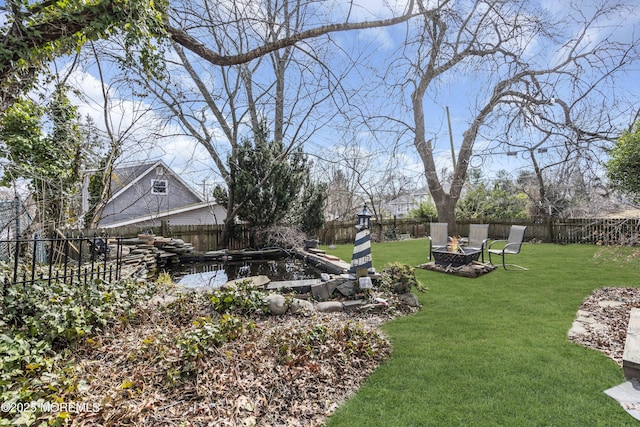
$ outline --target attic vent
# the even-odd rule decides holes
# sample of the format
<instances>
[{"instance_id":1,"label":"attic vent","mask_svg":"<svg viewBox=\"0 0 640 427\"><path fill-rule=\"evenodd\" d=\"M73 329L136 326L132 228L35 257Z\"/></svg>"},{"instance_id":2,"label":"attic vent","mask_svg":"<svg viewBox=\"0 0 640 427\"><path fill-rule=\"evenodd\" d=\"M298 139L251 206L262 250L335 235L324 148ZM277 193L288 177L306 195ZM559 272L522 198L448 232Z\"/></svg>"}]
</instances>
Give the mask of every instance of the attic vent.
<instances>
[{"instance_id":1,"label":"attic vent","mask_svg":"<svg viewBox=\"0 0 640 427\"><path fill-rule=\"evenodd\" d=\"M151 194L166 195L168 192L168 185L167 180L160 180L152 179L151 182Z\"/></svg>"},{"instance_id":2,"label":"attic vent","mask_svg":"<svg viewBox=\"0 0 640 427\"><path fill-rule=\"evenodd\" d=\"M163 176L164 174L164 168L161 166L157 166L155 170L156 172L156 176Z\"/></svg>"}]
</instances>

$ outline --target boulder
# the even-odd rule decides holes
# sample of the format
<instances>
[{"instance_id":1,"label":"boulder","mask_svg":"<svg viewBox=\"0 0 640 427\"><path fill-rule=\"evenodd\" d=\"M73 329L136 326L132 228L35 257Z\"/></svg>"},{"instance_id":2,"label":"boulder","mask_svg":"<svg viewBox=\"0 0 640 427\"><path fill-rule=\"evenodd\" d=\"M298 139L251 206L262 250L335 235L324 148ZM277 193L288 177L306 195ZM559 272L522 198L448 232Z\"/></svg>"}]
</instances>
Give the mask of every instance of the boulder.
<instances>
[{"instance_id":1,"label":"boulder","mask_svg":"<svg viewBox=\"0 0 640 427\"><path fill-rule=\"evenodd\" d=\"M310 313L315 311L314 304L309 301L297 298L294 298L289 307L289 311L294 314L299 313Z\"/></svg>"},{"instance_id":2,"label":"boulder","mask_svg":"<svg viewBox=\"0 0 640 427\"><path fill-rule=\"evenodd\" d=\"M274 315L280 315L285 313L287 309L285 297L279 294L271 294L266 297L266 302L268 306L270 312Z\"/></svg>"},{"instance_id":3,"label":"boulder","mask_svg":"<svg viewBox=\"0 0 640 427\"><path fill-rule=\"evenodd\" d=\"M342 302L334 301L329 301L325 302L321 302L316 305L316 310L323 313L342 312L343 310L343 306Z\"/></svg>"},{"instance_id":4,"label":"boulder","mask_svg":"<svg viewBox=\"0 0 640 427\"><path fill-rule=\"evenodd\" d=\"M225 283L221 288L226 289L234 286L241 282L250 281L251 283L251 287L257 289L263 289L270 283L270 279L265 275L259 275L257 276L251 276L243 278L232 280Z\"/></svg>"},{"instance_id":5,"label":"boulder","mask_svg":"<svg viewBox=\"0 0 640 427\"><path fill-rule=\"evenodd\" d=\"M311 291L313 298L317 301L326 301L330 299L330 296L333 289L330 290L328 286L329 282L321 282L311 286Z\"/></svg>"},{"instance_id":6,"label":"boulder","mask_svg":"<svg viewBox=\"0 0 640 427\"><path fill-rule=\"evenodd\" d=\"M420 307L420 304L418 298L415 294L408 292L410 293L405 293L398 296L399 299L401 303L405 304L411 307Z\"/></svg>"},{"instance_id":7,"label":"boulder","mask_svg":"<svg viewBox=\"0 0 640 427\"><path fill-rule=\"evenodd\" d=\"M350 280L340 284L335 288L344 296L347 297L353 296L356 292L356 287L355 282Z\"/></svg>"}]
</instances>

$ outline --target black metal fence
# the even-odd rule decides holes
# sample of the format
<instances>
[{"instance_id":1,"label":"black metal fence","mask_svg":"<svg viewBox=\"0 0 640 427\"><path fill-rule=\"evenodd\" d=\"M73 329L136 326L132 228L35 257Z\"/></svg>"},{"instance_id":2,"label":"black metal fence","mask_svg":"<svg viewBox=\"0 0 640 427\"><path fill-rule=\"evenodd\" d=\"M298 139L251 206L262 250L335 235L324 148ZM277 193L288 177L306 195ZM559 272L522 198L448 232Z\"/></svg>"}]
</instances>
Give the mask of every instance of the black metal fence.
<instances>
[{"instance_id":1,"label":"black metal fence","mask_svg":"<svg viewBox=\"0 0 640 427\"><path fill-rule=\"evenodd\" d=\"M53 236L49 238L41 238L36 235L33 239L6 239L0 240L0 254L5 265L0 272L3 277L2 281L5 285L16 284L32 284L37 282L49 284L53 282L63 282L67 284L86 284L96 279L109 280L119 280L121 275L122 238L109 239L105 236L86 237L81 235L76 237L66 236Z\"/></svg>"}]
</instances>

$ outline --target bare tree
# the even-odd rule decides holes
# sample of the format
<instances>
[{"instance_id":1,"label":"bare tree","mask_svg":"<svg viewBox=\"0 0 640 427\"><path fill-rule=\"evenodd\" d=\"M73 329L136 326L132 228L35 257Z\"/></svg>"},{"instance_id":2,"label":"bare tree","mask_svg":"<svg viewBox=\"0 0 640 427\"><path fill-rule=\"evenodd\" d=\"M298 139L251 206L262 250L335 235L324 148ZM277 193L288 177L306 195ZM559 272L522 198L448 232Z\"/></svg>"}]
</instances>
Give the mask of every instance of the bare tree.
<instances>
[{"instance_id":1,"label":"bare tree","mask_svg":"<svg viewBox=\"0 0 640 427\"><path fill-rule=\"evenodd\" d=\"M169 36L172 40L214 65L228 66L245 63L306 40L337 32L392 25L408 20L413 16L413 0L410 1L405 14L394 18L365 22L350 22L328 23L278 35L265 43L251 46L248 50L227 54L209 47L198 38L202 33L196 34L201 27L196 20L184 22L180 13L189 10L176 3L167 11L164 3L158 4L141 0L122 2L99 2L92 4L61 3L47 0L28 3L11 0L0 6L0 11L6 18L0 24L0 44L3 48L0 54L0 115L21 95L36 82L37 77L56 56L61 56L81 47L85 41L106 38L125 28L124 37L128 48L134 47L143 49L144 66L147 72L153 72L153 66L157 64L153 55L152 38ZM203 6L200 10L204 15L226 7L224 3L217 3ZM250 3L231 2L240 5L239 9L249 9ZM246 14L238 18L244 20L256 18ZM218 31L225 31L222 24Z\"/></svg>"},{"instance_id":2,"label":"bare tree","mask_svg":"<svg viewBox=\"0 0 640 427\"><path fill-rule=\"evenodd\" d=\"M82 213L84 227L91 229L97 227L99 222L107 217L104 209L112 195L113 170L123 163L138 163L149 159L149 155L158 136L163 131L162 124L150 106L135 100L137 94L132 92L128 80L122 76L111 77L106 52L101 50L104 46L99 44L90 43L78 61L78 69L69 80L77 89L75 93L80 98L76 101L91 109L91 114L87 116L89 122L86 127L85 139L92 142L93 151L87 153L91 161L86 164L83 173ZM94 76L87 73L88 68L94 72L97 83L95 92L89 89ZM129 154L123 158L123 153Z\"/></svg>"},{"instance_id":3,"label":"bare tree","mask_svg":"<svg viewBox=\"0 0 640 427\"><path fill-rule=\"evenodd\" d=\"M638 59L637 41L633 32L627 40L619 41L612 32L617 27L601 25L632 11L619 4L605 4L593 9L591 15L586 16L577 8L571 12L580 18L580 25L559 50L549 67L532 72L511 88L511 98L503 112L508 138L494 137L495 141L512 155L521 155L529 161L536 182L535 191L529 193L539 216L545 218L561 214L563 209L568 207L566 201L575 196L576 181L598 183L598 194L605 190L600 180L602 173L602 160L610 143L633 121L637 102L634 93L629 93L627 88L619 88L618 81ZM600 195L590 192L597 199Z\"/></svg>"},{"instance_id":4,"label":"bare tree","mask_svg":"<svg viewBox=\"0 0 640 427\"><path fill-rule=\"evenodd\" d=\"M141 68L130 80L147 98L169 123L180 128L181 133L192 138L206 150L227 188L227 237L236 214L244 202L244 195L235 193L235 178L228 162L235 155L241 139L256 132L261 121L266 119L273 133L273 138L284 145L283 157L310 140L319 129L328 124L349 100L340 87L341 82L354 63L346 63L341 67L329 66L327 59L334 47L330 39L317 39L322 35L337 31L389 25L404 21L414 16L412 2L408 5L406 13L397 18L375 21L320 25L310 29L310 24L324 21L314 4L298 0L253 2L241 1L214 4L186 0L172 5L167 26L171 36L171 54L167 56L166 79L151 79ZM313 44L304 41L313 39Z\"/></svg>"},{"instance_id":5,"label":"bare tree","mask_svg":"<svg viewBox=\"0 0 640 427\"><path fill-rule=\"evenodd\" d=\"M263 14L252 16L261 6L255 7L255 2L232 2L228 10L224 10L226 5L216 4L212 6L204 5L200 11L206 15L192 15L188 8L174 7L174 13L170 12L168 22L165 27L172 40L213 65L226 66L244 64L282 49L296 46L299 42L320 37L332 33L390 26L405 22L422 13L414 11L414 0L409 0L404 13L397 17L385 19L359 22L350 22L347 15L346 22L325 24L309 28L300 27L296 28L291 27L283 32L274 27L270 39L251 46L246 50L228 53L223 50L212 49L205 44L198 35L193 35L192 31L202 28L199 23L201 16L213 16L231 11L230 16L235 16L236 20L225 20L218 22L217 32L240 36L233 28L231 32L224 31L231 26L235 26L241 21L250 22L254 24L264 23L271 26L277 23L265 21L261 22ZM303 7L308 10L312 10L311 5L298 1L290 4L287 0L281 4L266 1L264 8L272 13L283 12L282 18L293 18L297 16L296 9ZM350 0L346 8L350 11L354 6L354 0ZM299 20L298 24L309 24ZM184 18L179 17L185 12Z\"/></svg>"},{"instance_id":6,"label":"bare tree","mask_svg":"<svg viewBox=\"0 0 640 427\"><path fill-rule=\"evenodd\" d=\"M448 222L455 233L455 208L465 182L470 159L481 131L490 141L513 134L519 119L521 124L526 111L535 112L535 123L545 123L553 136L563 129L572 133L564 141L594 142L610 136L615 124L615 118L601 113L608 108L607 96L602 96L595 109L590 104L589 93L604 93L603 84L637 58L633 41L624 43L609 39L588 40L588 35L608 24L606 19L623 12L621 5L606 4L582 9L577 5L571 5L554 15L529 1L481 0L469 4L447 3L433 12L422 8L424 18L409 22L408 39L397 62L397 83L392 89L400 96L410 92L409 106L413 115L413 123L404 123L398 118L393 119L411 130L414 146L422 160L429 189L437 208L440 221ZM433 115L438 110L443 111L442 94L458 83L467 85L461 95L476 102L470 104L471 114L460 142L449 187L437 172L441 169L434 154L434 136L440 131L434 130ZM543 118L541 113L550 109L554 96L556 106L562 107L562 115ZM526 123L533 122L530 113Z\"/></svg>"},{"instance_id":7,"label":"bare tree","mask_svg":"<svg viewBox=\"0 0 640 427\"><path fill-rule=\"evenodd\" d=\"M324 176L331 176L328 187L327 200L325 210L325 218L328 220L337 220L341 221L351 219L355 208L355 203L354 198L355 190L354 186L350 184L349 175L346 173L333 162L330 162L331 167L326 169Z\"/></svg>"},{"instance_id":8,"label":"bare tree","mask_svg":"<svg viewBox=\"0 0 640 427\"><path fill-rule=\"evenodd\" d=\"M394 156L393 153L381 148L375 149L376 144L369 144L369 150L360 142L353 142L332 146L330 157L318 155L320 167L328 171L323 175L331 175L335 178L330 186L328 206L330 215L339 212L338 219L355 221L356 212L360 211L364 202L372 214L378 233L378 239L382 241L382 221L388 214L385 203L401 195L408 194L417 190L420 186L420 182L411 171L404 168L402 156ZM331 194L331 188L337 189L337 193Z\"/></svg>"}]
</instances>

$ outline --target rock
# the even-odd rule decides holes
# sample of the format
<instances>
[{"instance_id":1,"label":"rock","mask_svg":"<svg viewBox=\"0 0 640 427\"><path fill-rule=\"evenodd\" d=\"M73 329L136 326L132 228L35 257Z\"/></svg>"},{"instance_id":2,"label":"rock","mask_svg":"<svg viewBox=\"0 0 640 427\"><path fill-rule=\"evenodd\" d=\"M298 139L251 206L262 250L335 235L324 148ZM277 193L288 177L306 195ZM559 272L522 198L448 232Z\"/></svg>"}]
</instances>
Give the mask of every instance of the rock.
<instances>
[{"instance_id":1,"label":"rock","mask_svg":"<svg viewBox=\"0 0 640 427\"><path fill-rule=\"evenodd\" d=\"M348 300L343 302L344 311L347 312L355 311L359 311L362 306L366 304L366 300L362 299L360 300Z\"/></svg>"},{"instance_id":2,"label":"rock","mask_svg":"<svg viewBox=\"0 0 640 427\"><path fill-rule=\"evenodd\" d=\"M270 282L266 287L267 290L277 290L282 291L283 289L290 290L298 294L303 294L311 292L311 287L316 284L321 282L319 279L305 279L301 280L279 281Z\"/></svg>"},{"instance_id":3,"label":"rock","mask_svg":"<svg viewBox=\"0 0 640 427\"><path fill-rule=\"evenodd\" d=\"M336 288L338 284L334 281L329 282L323 282L317 283L311 286L311 292L314 299L318 301L325 301L329 300L332 293Z\"/></svg>"},{"instance_id":4,"label":"rock","mask_svg":"<svg viewBox=\"0 0 640 427\"><path fill-rule=\"evenodd\" d=\"M356 293L355 282L353 281L347 281L337 286L336 289L344 296L348 297L353 295Z\"/></svg>"},{"instance_id":5,"label":"rock","mask_svg":"<svg viewBox=\"0 0 640 427\"><path fill-rule=\"evenodd\" d=\"M418 298L415 294L408 292L410 293L405 293L398 296L399 299L401 303L405 304L411 307L420 307L420 304Z\"/></svg>"},{"instance_id":6,"label":"rock","mask_svg":"<svg viewBox=\"0 0 640 427\"><path fill-rule=\"evenodd\" d=\"M174 302L178 299L178 295L174 293L173 294L169 294L157 295L150 299L147 304L150 306L159 305L163 305L165 306L170 304Z\"/></svg>"},{"instance_id":7,"label":"rock","mask_svg":"<svg viewBox=\"0 0 640 427\"><path fill-rule=\"evenodd\" d=\"M315 311L314 304L309 301L303 300L298 298L294 298L289 307L289 311L294 314L299 313L310 313Z\"/></svg>"},{"instance_id":8,"label":"rock","mask_svg":"<svg viewBox=\"0 0 640 427\"><path fill-rule=\"evenodd\" d=\"M380 313L388 309L388 305L380 303L377 303L373 304L368 304L362 305L359 309L360 312L375 313Z\"/></svg>"},{"instance_id":9,"label":"rock","mask_svg":"<svg viewBox=\"0 0 640 427\"><path fill-rule=\"evenodd\" d=\"M607 300L603 301L598 301L598 305L603 308L613 308L620 307L625 305L625 302L617 301L612 301Z\"/></svg>"},{"instance_id":10,"label":"rock","mask_svg":"<svg viewBox=\"0 0 640 427\"><path fill-rule=\"evenodd\" d=\"M571 338L581 336L587 333L587 331L585 327L584 328L584 323L578 321L574 321L571 328L568 333L568 337Z\"/></svg>"},{"instance_id":11,"label":"rock","mask_svg":"<svg viewBox=\"0 0 640 427\"><path fill-rule=\"evenodd\" d=\"M266 302L271 313L275 315L280 315L285 313L287 309L285 297L279 294L271 294L266 297Z\"/></svg>"},{"instance_id":12,"label":"rock","mask_svg":"<svg viewBox=\"0 0 640 427\"><path fill-rule=\"evenodd\" d=\"M325 302L321 302L316 305L316 308L318 312L326 313L337 312L342 312L343 310L343 305L341 302L333 301L329 301Z\"/></svg>"}]
</instances>

